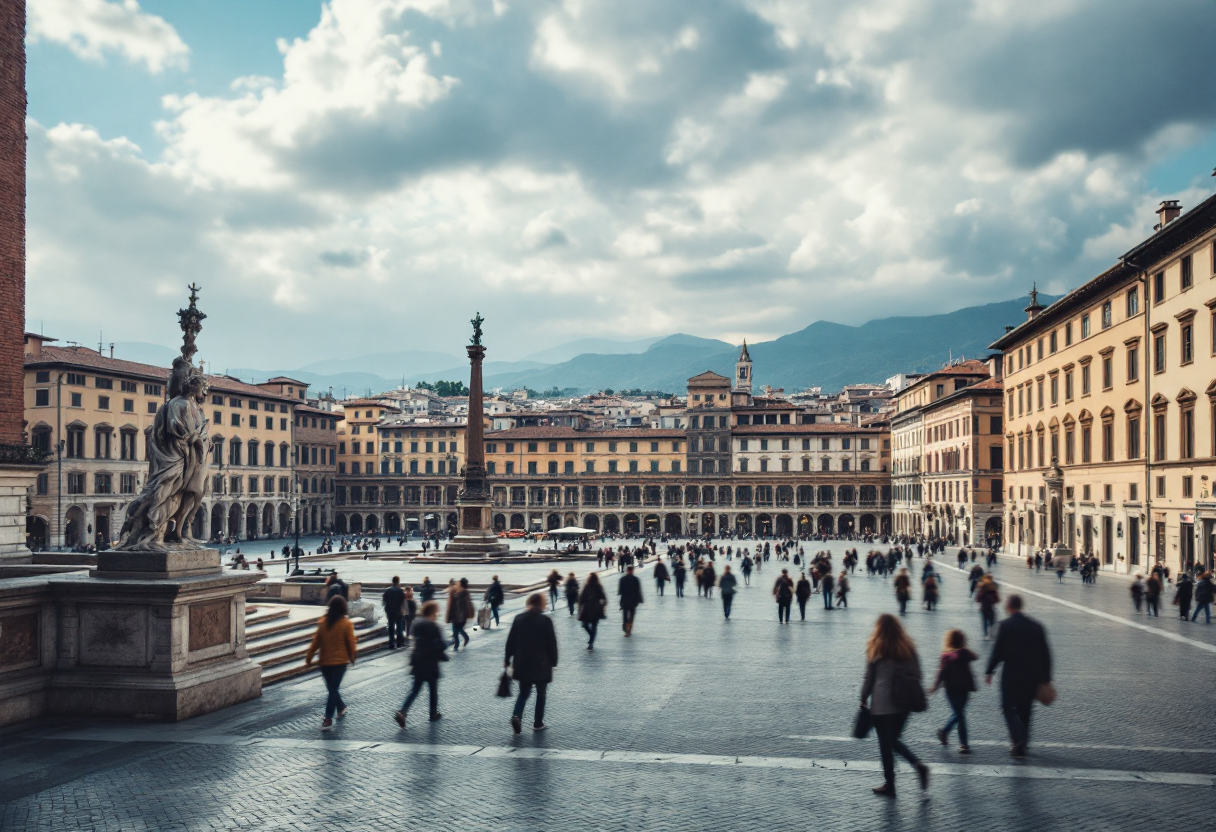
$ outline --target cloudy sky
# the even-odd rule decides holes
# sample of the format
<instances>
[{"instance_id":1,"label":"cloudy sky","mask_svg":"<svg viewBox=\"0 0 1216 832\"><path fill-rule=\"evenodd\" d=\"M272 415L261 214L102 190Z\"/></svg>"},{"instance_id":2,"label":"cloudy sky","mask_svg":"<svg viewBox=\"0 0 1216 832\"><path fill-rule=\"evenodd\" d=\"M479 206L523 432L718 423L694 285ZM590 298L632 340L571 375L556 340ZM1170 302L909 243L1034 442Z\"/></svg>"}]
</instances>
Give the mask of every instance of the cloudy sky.
<instances>
[{"instance_id":1,"label":"cloudy sky","mask_svg":"<svg viewBox=\"0 0 1216 832\"><path fill-rule=\"evenodd\" d=\"M1149 231L1158 200L1178 197L1188 208L1212 193L1216 148L1216 6L1207 0L750 0L533 0L29 0L29 323L60 339L175 342L174 317L188 282L199 281L209 317L202 341L214 364L293 368L322 359L410 348L459 353L475 309L487 316L487 340L497 359L516 358L562 341L591 336L627 339L681 332L733 341L766 339L824 319L854 324L885 315L939 312L1022 294L1035 279L1042 290L1063 291L1097 273Z\"/></svg>"}]
</instances>

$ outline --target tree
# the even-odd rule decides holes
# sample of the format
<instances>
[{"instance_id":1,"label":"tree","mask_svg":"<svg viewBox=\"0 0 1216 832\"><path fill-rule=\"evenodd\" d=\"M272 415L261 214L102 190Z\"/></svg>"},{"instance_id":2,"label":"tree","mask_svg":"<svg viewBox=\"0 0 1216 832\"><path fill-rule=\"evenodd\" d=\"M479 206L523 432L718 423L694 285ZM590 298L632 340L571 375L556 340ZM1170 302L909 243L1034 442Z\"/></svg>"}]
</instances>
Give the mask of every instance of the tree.
<instances>
[{"instance_id":1,"label":"tree","mask_svg":"<svg viewBox=\"0 0 1216 832\"><path fill-rule=\"evenodd\" d=\"M455 381L438 380L432 384L424 381L419 381L415 386L420 389L424 389L434 392L441 397L467 396L470 392L468 388L463 382Z\"/></svg>"}]
</instances>

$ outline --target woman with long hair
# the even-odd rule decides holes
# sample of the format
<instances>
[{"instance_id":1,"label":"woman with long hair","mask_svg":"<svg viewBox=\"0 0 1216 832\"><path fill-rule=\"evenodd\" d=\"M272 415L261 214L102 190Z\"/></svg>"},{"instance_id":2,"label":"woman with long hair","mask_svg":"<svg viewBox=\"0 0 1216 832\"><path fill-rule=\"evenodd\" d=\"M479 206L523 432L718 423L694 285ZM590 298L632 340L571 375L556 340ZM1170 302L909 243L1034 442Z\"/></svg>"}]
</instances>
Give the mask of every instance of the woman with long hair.
<instances>
[{"instance_id":1,"label":"woman with long hair","mask_svg":"<svg viewBox=\"0 0 1216 832\"><path fill-rule=\"evenodd\" d=\"M911 710L924 710L924 693L921 687L921 672L914 642L909 638L895 615L885 614L879 616L866 647L867 664L861 695L862 707L869 707L872 722L878 738L885 781L883 785L873 789L875 794L895 797L894 753L898 753L917 769L922 790L928 787L929 769L901 741L900 737Z\"/></svg>"},{"instance_id":2,"label":"woman with long hair","mask_svg":"<svg viewBox=\"0 0 1216 832\"><path fill-rule=\"evenodd\" d=\"M306 654L306 667L311 667L314 655L319 654L319 665L327 690L327 701L321 730L326 731L332 728L335 715L340 718L346 714L347 707L340 694L340 685L348 664L353 665L356 657L356 641L353 624L347 616L347 601L341 594L335 594L329 600L326 613L318 622L317 628Z\"/></svg>"}]
</instances>

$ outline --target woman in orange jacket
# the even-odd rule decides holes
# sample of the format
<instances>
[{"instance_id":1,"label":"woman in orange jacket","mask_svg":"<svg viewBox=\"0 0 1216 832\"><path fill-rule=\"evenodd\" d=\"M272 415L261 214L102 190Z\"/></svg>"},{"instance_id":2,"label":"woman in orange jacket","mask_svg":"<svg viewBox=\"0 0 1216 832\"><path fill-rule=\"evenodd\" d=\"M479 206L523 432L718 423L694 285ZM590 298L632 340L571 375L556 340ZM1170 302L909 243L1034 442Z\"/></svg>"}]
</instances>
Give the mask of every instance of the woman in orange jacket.
<instances>
[{"instance_id":1,"label":"woman in orange jacket","mask_svg":"<svg viewBox=\"0 0 1216 832\"><path fill-rule=\"evenodd\" d=\"M335 715L340 718L346 714L347 707L340 695L339 688L348 664L354 665L356 654L356 642L353 625L347 616L347 602L341 595L335 595L329 601L326 614L318 621L318 625L306 654L306 667L311 667L314 656L319 653L319 666L327 688L328 696L321 730L326 731L332 728Z\"/></svg>"}]
</instances>

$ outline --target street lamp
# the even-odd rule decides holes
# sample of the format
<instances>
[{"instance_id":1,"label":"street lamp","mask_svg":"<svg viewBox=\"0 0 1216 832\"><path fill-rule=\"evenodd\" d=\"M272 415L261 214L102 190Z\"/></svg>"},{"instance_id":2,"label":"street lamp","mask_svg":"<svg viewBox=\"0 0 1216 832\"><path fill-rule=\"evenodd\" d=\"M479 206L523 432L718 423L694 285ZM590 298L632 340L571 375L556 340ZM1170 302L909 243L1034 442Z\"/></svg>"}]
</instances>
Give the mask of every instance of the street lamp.
<instances>
[{"instance_id":1,"label":"street lamp","mask_svg":"<svg viewBox=\"0 0 1216 832\"><path fill-rule=\"evenodd\" d=\"M294 478L294 485L291 504L292 512L292 523L294 530L294 535L295 543L292 552L295 563L295 568L299 569L299 522L300 486L298 474Z\"/></svg>"}]
</instances>

